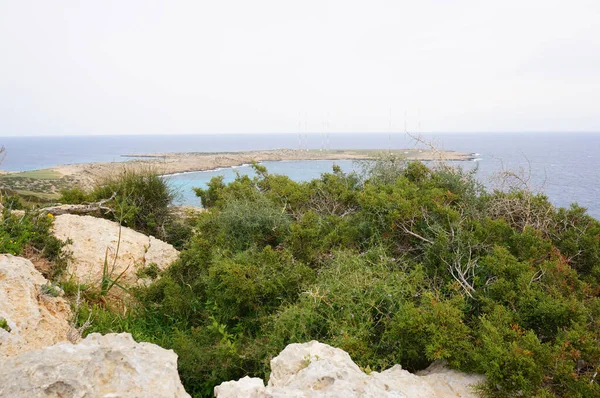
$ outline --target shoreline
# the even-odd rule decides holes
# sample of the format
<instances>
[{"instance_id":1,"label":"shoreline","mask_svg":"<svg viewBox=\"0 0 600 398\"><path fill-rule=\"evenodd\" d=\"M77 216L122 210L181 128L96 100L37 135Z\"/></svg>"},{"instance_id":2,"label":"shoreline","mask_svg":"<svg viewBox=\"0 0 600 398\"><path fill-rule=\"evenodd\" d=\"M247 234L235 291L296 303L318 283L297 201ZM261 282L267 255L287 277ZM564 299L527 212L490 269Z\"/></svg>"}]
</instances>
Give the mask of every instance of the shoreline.
<instances>
[{"instance_id":1,"label":"shoreline","mask_svg":"<svg viewBox=\"0 0 600 398\"><path fill-rule=\"evenodd\" d=\"M365 160L374 159L383 154L391 154L403 157L407 160L432 161L471 161L476 158L475 153L418 149L401 149L389 150L385 149L355 150L310 150L277 149L271 150L232 152L199 152L140 154L125 154L120 156L130 159L120 162L98 162L58 165L43 169L21 172L9 172L0 176L0 187L13 188L12 185L21 185L20 190L36 191L42 194L58 194L61 188L69 186L79 186L85 189L93 187L95 181L105 176L119 172L125 168L153 168L160 174L166 176L186 173L201 172L248 165L254 162L275 161L346 160ZM38 185L38 181L44 181L44 190L27 189Z\"/></svg>"},{"instance_id":2,"label":"shoreline","mask_svg":"<svg viewBox=\"0 0 600 398\"><path fill-rule=\"evenodd\" d=\"M227 166L222 166L208 169L184 171L166 174L160 174L164 177L182 175L206 172L211 172L229 169L234 169L238 168L251 166L252 163L243 163L243 164ZM329 158L325 159L322 158L318 159L291 159L269 160L260 160L255 163L261 164L264 162L285 162L308 161L314 161L359 160L370 160L367 158L362 159L356 158ZM470 159L445 159L445 161L476 162L482 159L481 158L472 156ZM409 159L412 160L419 160L425 162L437 161L432 159ZM116 162L114 163L121 164L126 162Z\"/></svg>"},{"instance_id":3,"label":"shoreline","mask_svg":"<svg viewBox=\"0 0 600 398\"><path fill-rule=\"evenodd\" d=\"M412 149L388 150L334 150L324 151L316 150L304 151L285 149L236 152L198 152L147 154L133 154L121 155L130 159L123 162L98 162L55 166L48 169L59 173L64 176L81 177L113 172L118 171L124 167L149 166L157 168L162 175L170 175L178 173L212 171L222 168L237 167L254 162L273 161L322 160L366 160L376 158L380 155L389 153L404 157L408 160L433 161L437 160L454 161L472 161L475 157L473 153L450 151L439 151Z\"/></svg>"}]
</instances>

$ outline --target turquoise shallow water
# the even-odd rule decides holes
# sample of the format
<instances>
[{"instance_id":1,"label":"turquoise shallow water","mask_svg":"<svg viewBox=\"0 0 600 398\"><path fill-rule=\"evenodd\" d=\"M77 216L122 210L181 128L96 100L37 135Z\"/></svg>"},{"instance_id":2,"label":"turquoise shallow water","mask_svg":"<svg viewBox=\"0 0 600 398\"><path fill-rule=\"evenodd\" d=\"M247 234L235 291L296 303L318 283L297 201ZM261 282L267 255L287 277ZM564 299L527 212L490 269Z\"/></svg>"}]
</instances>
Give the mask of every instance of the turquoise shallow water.
<instances>
[{"instance_id":1,"label":"turquoise shallow water","mask_svg":"<svg viewBox=\"0 0 600 398\"><path fill-rule=\"evenodd\" d=\"M439 148L477 153L480 161L464 163L464 167L478 166L478 177L485 183L489 183L490 177L503 168L515 170L521 168L531 172L531 182L534 187L540 187L555 205L566 206L575 201L589 209L589 213L600 219L600 134L594 133L447 133L434 135L424 134L425 139L434 141ZM242 151L247 150L286 148L298 148L298 134L256 134L208 135L116 136L37 137L0 137L0 144L6 147L8 155L0 167L7 170L30 170L61 164L127 160L120 155L134 153ZM375 133L351 134L329 134L329 147L333 149L368 149L407 148L414 146L414 142L404 134L398 133L392 135ZM305 180L317 177L321 172L330 171L333 162L317 161L313 162L266 162L267 166L272 173L289 174L294 180ZM183 203L199 205L191 189L194 186L202 186L214 175L222 173L228 179L233 179L234 170L216 171L186 174L172 177L173 183L182 189ZM309 134L307 142L303 141L303 146L319 149L326 140L322 134ZM352 169L352 162L337 162L344 170ZM241 167L236 170L242 173L250 172L250 167Z\"/></svg>"},{"instance_id":2,"label":"turquoise shallow water","mask_svg":"<svg viewBox=\"0 0 600 398\"><path fill-rule=\"evenodd\" d=\"M242 175L246 174L251 176L255 175L254 171L249 165L244 165L239 167L193 173L185 173L168 177L172 185L176 187L181 196L178 200L179 203L189 205L200 205L200 201L191 188L196 187L206 188L208 183L212 177L223 175L225 183L233 181L237 173ZM340 160L336 161L324 160L315 160L313 161L274 161L262 162L261 164L267 167L268 171L273 174L281 174L286 175L296 181L305 181L320 177L322 173L331 171L334 164L339 165L343 170L348 172L354 170L356 166L351 160Z\"/></svg>"}]
</instances>

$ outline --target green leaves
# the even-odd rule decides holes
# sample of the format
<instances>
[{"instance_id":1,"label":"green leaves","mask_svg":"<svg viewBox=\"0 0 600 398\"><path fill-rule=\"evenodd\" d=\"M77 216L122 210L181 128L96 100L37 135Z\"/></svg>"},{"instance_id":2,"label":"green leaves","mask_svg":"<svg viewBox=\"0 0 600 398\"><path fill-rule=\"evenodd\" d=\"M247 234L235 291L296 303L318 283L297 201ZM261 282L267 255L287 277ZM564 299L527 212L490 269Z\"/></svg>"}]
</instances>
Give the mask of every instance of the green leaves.
<instances>
[{"instance_id":1,"label":"green leaves","mask_svg":"<svg viewBox=\"0 0 600 398\"><path fill-rule=\"evenodd\" d=\"M421 370L436 360L446 361L452 368L484 374L488 381L480 390L484 395L498 397L529 396L583 397L600 395L600 379L594 375L600 370L600 224L578 207L556 210L544 196L521 190L486 193L471 173L445 168L436 169L395 159L384 159L367 164L364 175L345 174L338 169L308 183L297 183L284 176L272 175L258 165L256 177L239 176L229 185L216 177L206 190L196 190L208 210L199 216L194 235L185 245L181 257L152 284L135 292L140 302L133 317L100 318L103 325L134 331L135 336L162 344L178 352L181 376L189 392L209 396L215 384L247 375L265 376L269 371L269 359L290 343L316 339L343 349L364 369L382 370L397 363L410 370Z\"/></svg>"}]
</instances>

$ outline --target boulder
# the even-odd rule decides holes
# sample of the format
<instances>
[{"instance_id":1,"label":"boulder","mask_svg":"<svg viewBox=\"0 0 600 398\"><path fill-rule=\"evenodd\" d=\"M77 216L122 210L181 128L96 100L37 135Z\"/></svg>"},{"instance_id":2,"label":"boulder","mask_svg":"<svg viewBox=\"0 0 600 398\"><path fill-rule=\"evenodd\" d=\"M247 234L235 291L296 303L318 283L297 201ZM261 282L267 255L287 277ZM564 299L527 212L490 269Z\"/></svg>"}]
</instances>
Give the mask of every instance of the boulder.
<instances>
[{"instance_id":1,"label":"boulder","mask_svg":"<svg viewBox=\"0 0 600 398\"><path fill-rule=\"evenodd\" d=\"M266 397L265 387L262 379L258 378L251 378L246 376L238 381L233 381L225 382L216 387L214 391L216 397L234 397L257 398L261 398Z\"/></svg>"},{"instance_id":2,"label":"boulder","mask_svg":"<svg viewBox=\"0 0 600 398\"><path fill-rule=\"evenodd\" d=\"M179 252L171 245L155 238L138 232L126 227L121 227L118 223L103 219L90 216L81 216L69 214L65 214L54 217L53 234L58 238L65 241L70 238L71 243L64 248L71 253L72 258L67 268L67 272L72 275L81 283L99 285L102 279L105 258L108 262L110 275L113 279L123 273L123 277L118 281L122 284L133 284L139 281L136 272L140 269L153 263L157 265L159 269L164 269L178 258Z\"/></svg>"},{"instance_id":3,"label":"boulder","mask_svg":"<svg viewBox=\"0 0 600 398\"><path fill-rule=\"evenodd\" d=\"M61 291L50 284L28 259L2 254L0 258L0 321L4 327L0 327L0 362L7 356L11 356L25 351L39 349L67 339L71 330L69 322L72 316L69 305L63 298L59 297Z\"/></svg>"},{"instance_id":4,"label":"boulder","mask_svg":"<svg viewBox=\"0 0 600 398\"><path fill-rule=\"evenodd\" d=\"M61 343L39 350L23 353L0 362L0 397L57 397L69 398L82 397L189 397L182 386L177 371L177 355L171 350L166 350L150 343L136 343L128 333L104 335L92 334L77 344Z\"/></svg>"},{"instance_id":5,"label":"boulder","mask_svg":"<svg viewBox=\"0 0 600 398\"><path fill-rule=\"evenodd\" d=\"M485 380L483 376L467 374L448 369L443 364L436 362L426 370L417 374L413 374L403 369L398 365L380 373L376 372L365 373L353 362L348 354L342 350L314 341L302 344L290 344L276 357L271 360L271 375L266 388L261 379L245 377L236 382L227 382L215 387L215 394L217 398L253 397L257 398L302 397L338 397L342 398L357 397L370 397L421 398L432 397L437 398L476 397L472 387L476 384Z\"/></svg>"}]
</instances>

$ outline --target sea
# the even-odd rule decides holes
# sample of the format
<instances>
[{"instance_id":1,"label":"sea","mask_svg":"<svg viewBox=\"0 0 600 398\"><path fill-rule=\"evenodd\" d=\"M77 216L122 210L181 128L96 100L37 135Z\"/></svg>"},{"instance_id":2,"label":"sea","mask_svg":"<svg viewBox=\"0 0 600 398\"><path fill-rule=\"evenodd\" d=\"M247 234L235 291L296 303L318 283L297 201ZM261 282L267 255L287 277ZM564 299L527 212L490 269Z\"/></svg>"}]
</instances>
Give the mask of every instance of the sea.
<instances>
[{"instance_id":1,"label":"sea","mask_svg":"<svg viewBox=\"0 0 600 398\"><path fill-rule=\"evenodd\" d=\"M125 155L171 152L231 152L252 150L288 148L293 149L392 149L424 147L405 133L359 133L303 134L276 134L133 135L55 136L0 137L0 143L7 151L0 168L9 171L26 171L66 164L113 161L117 162L129 160ZM473 153L474 161L456 163L468 170L476 169L477 178L489 188L496 187L498 172L513 171L527 179L530 188L545 194L555 206L564 207L575 203L588 209L589 214L600 220L600 133L453 133L421 134L421 138L441 149ZM213 176L222 175L230 182L238 174L253 174L249 166L238 167L168 176L170 183L179 193L178 204L201 206L193 191L192 187L204 187ZM319 177L321 173L330 171L334 163L346 171L360 170L355 161L287 161L263 163L271 173L284 174L297 181L304 181Z\"/></svg>"}]
</instances>

